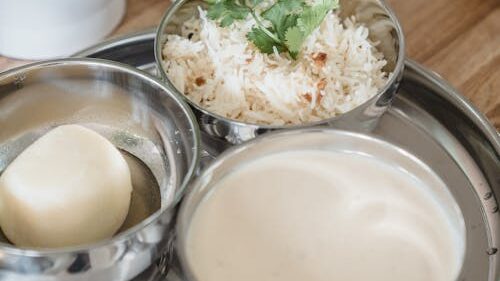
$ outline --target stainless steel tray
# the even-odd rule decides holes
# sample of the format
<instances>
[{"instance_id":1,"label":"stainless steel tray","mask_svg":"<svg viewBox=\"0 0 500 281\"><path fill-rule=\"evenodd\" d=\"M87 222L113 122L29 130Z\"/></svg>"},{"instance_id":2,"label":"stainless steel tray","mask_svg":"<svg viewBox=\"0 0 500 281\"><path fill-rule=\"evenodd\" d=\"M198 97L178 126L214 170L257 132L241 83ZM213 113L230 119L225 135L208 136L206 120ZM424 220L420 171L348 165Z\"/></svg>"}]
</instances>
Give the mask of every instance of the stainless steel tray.
<instances>
[{"instance_id":1,"label":"stainless steel tray","mask_svg":"<svg viewBox=\"0 0 500 281\"><path fill-rule=\"evenodd\" d=\"M411 152L432 167L448 185L461 208L465 219L467 231L467 252L462 273L459 280L476 281L500 281L500 259L498 249L500 245L500 216L497 198L500 194L500 138L497 131L489 124L485 117L439 76L410 60L405 63L406 68L401 88L391 108L382 118L374 134ZM154 46L155 33L152 31L119 38L99 44L76 55L81 56L107 59L132 65L142 70L155 73ZM210 148L219 144L205 143L205 150L209 152L203 158L209 162L211 157L215 157ZM174 269L169 271L167 280L179 280Z\"/></svg>"}]
</instances>

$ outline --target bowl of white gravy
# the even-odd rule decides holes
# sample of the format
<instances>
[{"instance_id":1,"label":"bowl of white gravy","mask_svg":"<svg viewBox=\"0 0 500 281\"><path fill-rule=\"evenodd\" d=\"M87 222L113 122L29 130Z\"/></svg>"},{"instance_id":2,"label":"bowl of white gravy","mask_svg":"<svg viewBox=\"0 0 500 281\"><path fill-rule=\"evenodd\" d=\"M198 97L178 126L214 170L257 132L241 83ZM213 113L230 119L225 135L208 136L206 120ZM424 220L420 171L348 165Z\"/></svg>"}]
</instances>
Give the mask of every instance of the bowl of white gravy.
<instances>
[{"instance_id":1,"label":"bowl of white gravy","mask_svg":"<svg viewBox=\"0 0 500 281\"><path fill-rule=\"evenodd\" d=\"M370 136L329 129L316 128L270 134L228 151L207 168L193 184L180 210L177 228L177 251L183 271L189 281L278 281L385 280L422 280L435 281L456 280L460 273L465 253L465 225L461 211L444 182L424 163L406 151L382 140Z\"/></svg>"}]
</instances>

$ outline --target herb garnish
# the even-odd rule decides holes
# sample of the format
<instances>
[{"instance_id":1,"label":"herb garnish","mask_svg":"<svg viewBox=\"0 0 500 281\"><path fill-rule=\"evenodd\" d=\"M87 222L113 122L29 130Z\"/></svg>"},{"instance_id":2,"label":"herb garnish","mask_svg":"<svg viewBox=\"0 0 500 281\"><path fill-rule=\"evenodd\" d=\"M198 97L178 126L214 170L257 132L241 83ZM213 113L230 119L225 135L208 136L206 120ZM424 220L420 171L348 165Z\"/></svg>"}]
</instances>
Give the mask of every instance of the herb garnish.
<instances>
[{"instance_id":1,"label":"herb garnish","mask_svg":"<svg viewBox=\"0 0 500 281\"><path fill-rule=\"evenodd\" d=\"M253 43L261 52L268 54L273 53L275 47L279 53L287 51L293 59L296 59L302 45L307 38L322 22L329 11L339 7L339 0L316 0L312 5L308 5L305 0L278 0L268 8L259 14L257 8L265 0L205 0L209 4L208 17L213 20L219 20L220 26L227 27L237 20L243 20L247 18L249 14L255 19L256 24L247 35L247 39Z\"/></svg>"}]
</instances>

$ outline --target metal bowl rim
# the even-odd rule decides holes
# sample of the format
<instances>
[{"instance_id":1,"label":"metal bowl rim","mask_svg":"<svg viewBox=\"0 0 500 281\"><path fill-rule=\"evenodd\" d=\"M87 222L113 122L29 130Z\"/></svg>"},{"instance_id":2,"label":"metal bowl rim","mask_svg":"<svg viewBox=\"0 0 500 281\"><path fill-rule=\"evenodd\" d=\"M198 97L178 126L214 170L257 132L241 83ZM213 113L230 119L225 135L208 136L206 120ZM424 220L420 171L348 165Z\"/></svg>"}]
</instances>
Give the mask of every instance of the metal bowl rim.
<instances>
[{"instance_id":1,"label":"metal bowl rim","mask_svg":"<svg viewBox=\"0 0 500 281\"><path fill-rule=\"evenodd\" d=\"M297 129L320 125L338 120L342 116L375 100L381 96L390 89L393 85L398 83L404 71L405 59L405 39L402 27L397 17L393 11L384 0L380 0L380 4L385 10L396 30L399 47L395 68L391 75L383 87L378 90L376 94L361 104L342 114L318 121L301 124L286 125L282 126L276 125L269 125L253 123L248 123L233 119L228 118L212 112L208 111L190 100L186 95L177 90L168 77L164 70L162 60L162 55L163 43L161 39L163 35L163 31L168 24L170 19L181 6L191 0L180 0L171 4L163 16L157 29L156 34L154 47L155 59L158 71L164 83L166 83L173 93L179 96L183 99L191 106L202 113L211 117L237 126L271 130L278 129Z\"/></svg>"},{"instance_id":2,"label":"metal bowl rim","mask_svg":"<svg viewBox=\"0 0 500 281\"><path fill-rule=\"evenodd\" d=\"M185 113L192 128L193 140L194 144L193 149L193 160L190 164L187 174L175 195L173 201L170 205L161 208L149 216L140 223L113 237L98 242L76 246L51 249L18 248L12 245L4 243L0 243L0 253L14 255L33 257L55 256L75 253L89 251L115 244L124 243L130 239L137 233L161 217L161 215L170 210L174 209L177 204L186 190L187 185L194 176L197 170L201 155L201 137L198 124L192 111L186 103L162 84L158 79L151 75L125 64L102 59L86 58L65 58L32 63L30 64L11 69L0 74L0 83L7 78L19 74L48 67L67 66L85 66L102 67L111 70L116 70L136 77L146 82L159 88L170 96Z\"/></svg>"},{"instance_id":3,"label":"metal bowl rim","mask_svg":"<svg viewBox=\"0 0 500 281\"><path fill-rule=\"evenodd\" d=\"M151 28L142 31L115 36L105 40L97 44L73 54L71 57L76 58L83 58L90 57L99 52L108 50L117 47L121 47L125 45L131 44L147 40L154 40L156 35L156 28ZM115 62L114 60L110 62ZM154 78L158 79L157 77Z\"/></svg>"}]
</instances>

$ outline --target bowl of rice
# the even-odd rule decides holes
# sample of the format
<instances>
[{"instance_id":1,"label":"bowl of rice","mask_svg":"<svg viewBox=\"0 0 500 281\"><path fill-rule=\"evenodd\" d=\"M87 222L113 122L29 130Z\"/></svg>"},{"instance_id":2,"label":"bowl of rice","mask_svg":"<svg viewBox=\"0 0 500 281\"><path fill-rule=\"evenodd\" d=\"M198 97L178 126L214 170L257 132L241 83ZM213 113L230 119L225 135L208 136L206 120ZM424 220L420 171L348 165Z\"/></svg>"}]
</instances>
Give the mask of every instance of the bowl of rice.
<instances>
[{"instance_id":1,"label":"bowl of rice","mask_svg":"<svg viewBox=\"0 0 500 281\"><path fill-rule=\"evenodd\" d=\"M205 137L231 144L241 143L270 130L297 128L323 125L356 131L370 131L375 127L378 119L386 110L397 91L404 69L404 38L400 24L392 11L382 0L342 0L338 1L318 0L313 1L259 0L234 1L226 0L181 0L174 2L164 16L157 31L155 53L158 70L168 88L185 99L193 108ZM326 2L335 5L333 9L321 11Z\"/></svg>"}]
</instances>

